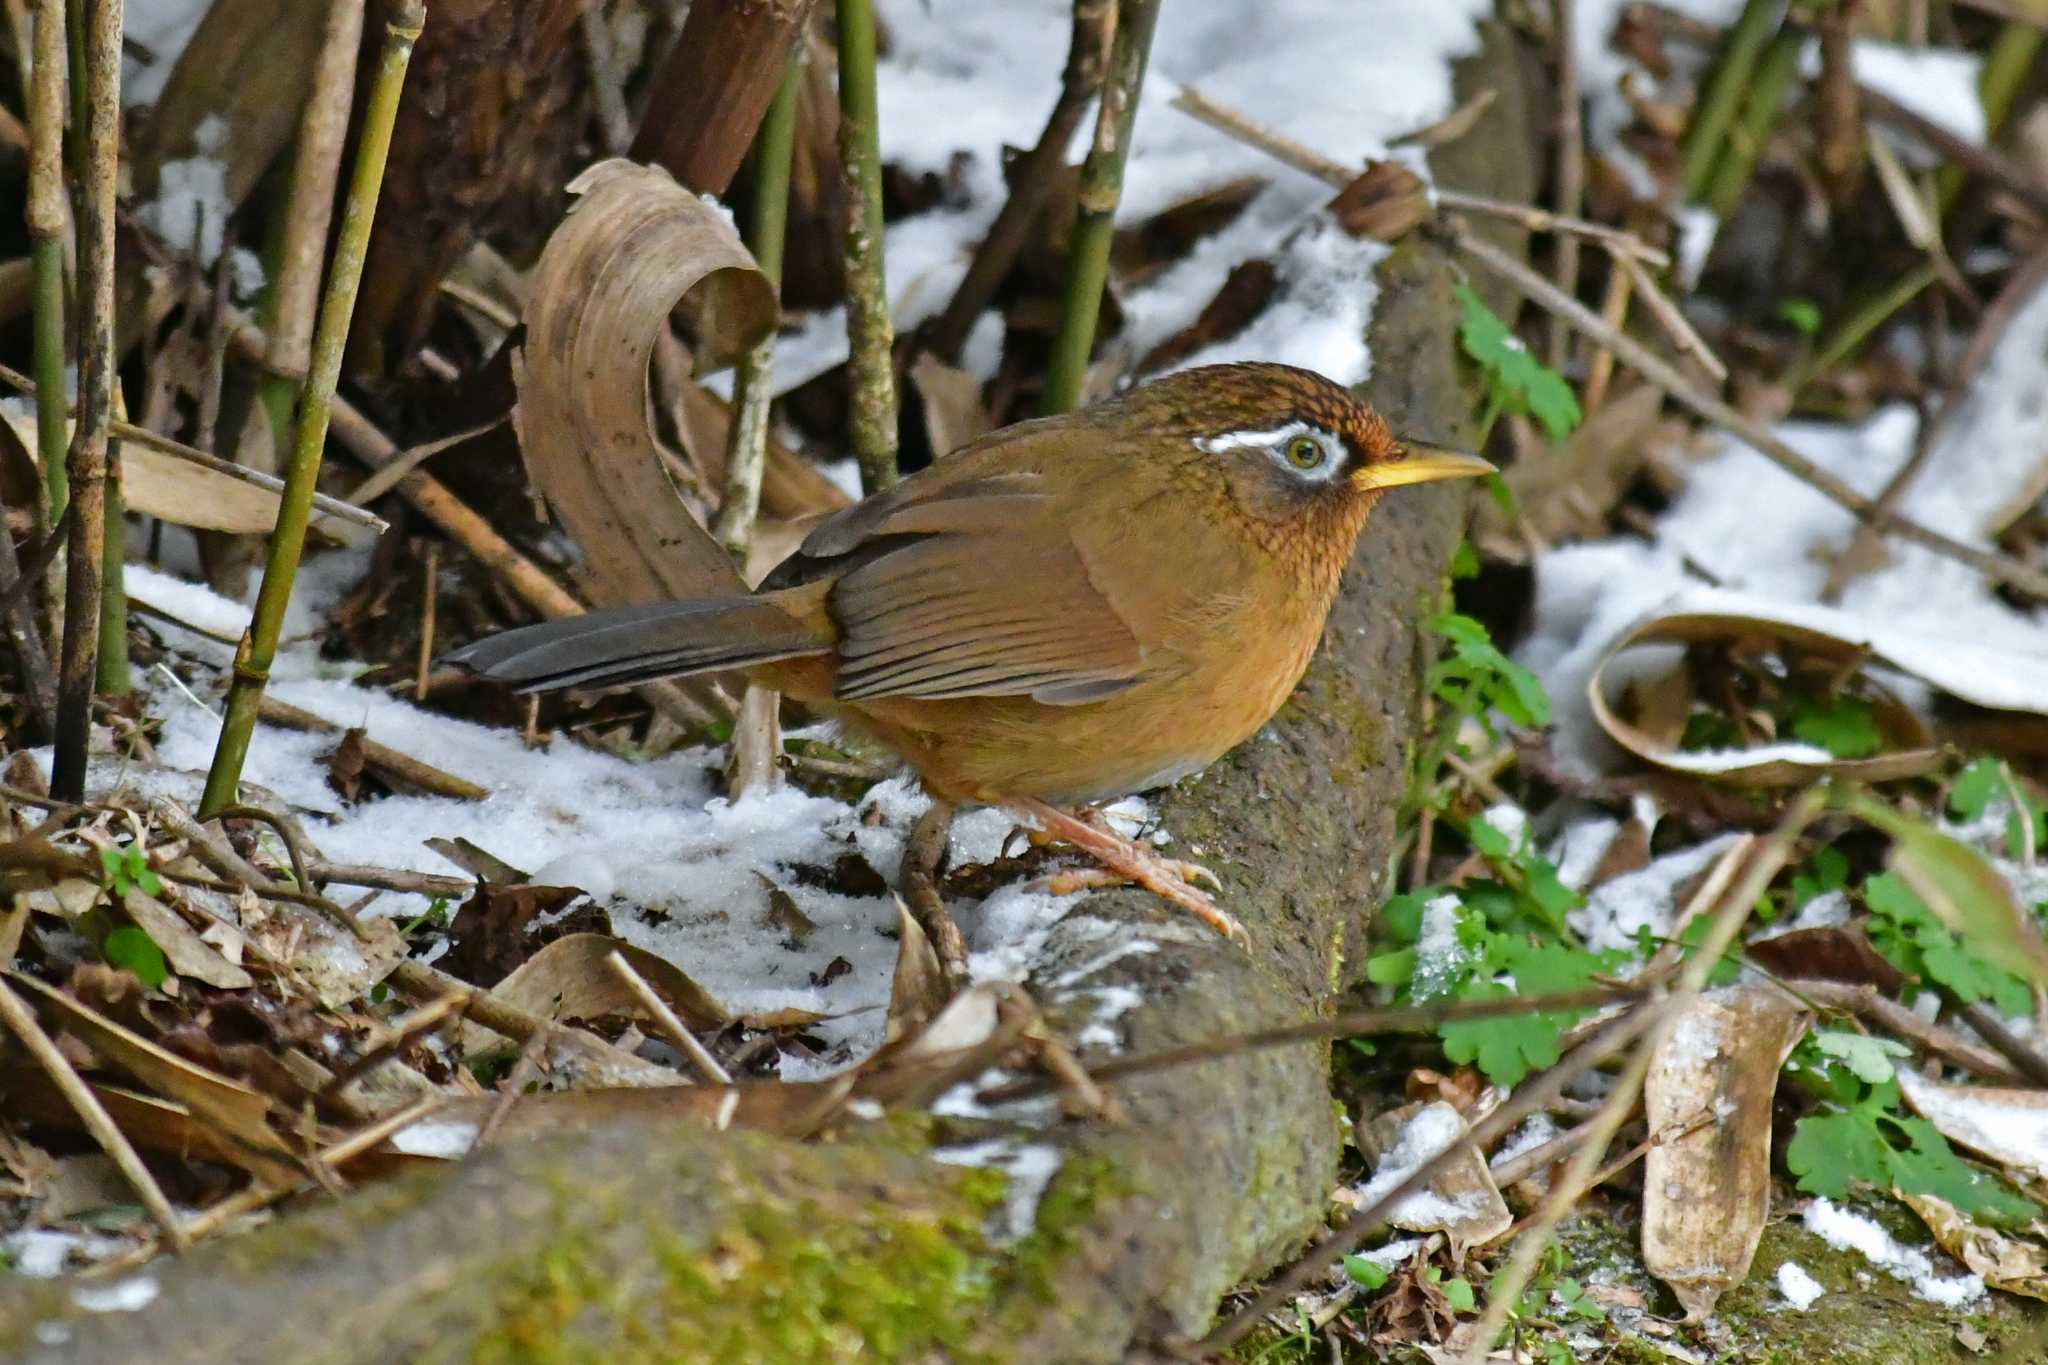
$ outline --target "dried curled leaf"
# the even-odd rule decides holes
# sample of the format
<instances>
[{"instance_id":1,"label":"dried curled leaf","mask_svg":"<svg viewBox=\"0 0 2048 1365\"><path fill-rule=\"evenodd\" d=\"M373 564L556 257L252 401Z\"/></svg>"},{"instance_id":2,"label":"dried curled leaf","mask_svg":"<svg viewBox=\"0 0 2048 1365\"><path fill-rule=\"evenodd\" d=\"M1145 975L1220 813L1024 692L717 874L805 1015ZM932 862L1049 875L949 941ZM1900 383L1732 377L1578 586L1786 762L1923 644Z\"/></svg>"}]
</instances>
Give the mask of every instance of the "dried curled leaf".
<instances>
[{"instance_id":1,"label":"dried curled leaf","mask_svg":"<svg viewBox=\"0 0 2048 1365\"><path fill-rule=\"evenodd\" d=\"M512 358L518 398L515 420L529 473L585 556L580 575L590 599L602 607L743 589L724 551L694 519L670 483L646 420L646 378L656 339L680 301L694 323L700 362L716 364L733 358L773 330L777 314L774 292L722 212L677 184L664 170L615 159L595 164L569 185L582 199L550 239L533 276L524 347Z\"/></svg>"},{"instance_id":2,"label":"dried curled leaf","mask_svg":"<svg viewBox=\"0 0 2048 1365\"><path fill-rule=\"evenodd\" d=\"M1743 749L1689 750L1680 741L1694 699L1683 658L1675 653L1661 670L1636 658L1628 667L1615 667L1624 654L1653 646L1715 647L1796 655L1808 663L1824 661L1842 677L1852 676L1873 652L1867 644L1807 624L1760 615L1729 612L1685 612L1654 617L1617 636L1589 678L1585 692L1594 717L1610 738L1634 755L1655 766L1747 786L1799 786L1827 774L1867 781L1895 780L1931 771L1942 759L1919 718L1872 681L1862 680L1873 699L1868 705L1869 722L1876 730L1876 752L1866 757L1839 757L1812 741L1780 742ZM1625 719L1615 702L1627 678L1636 695L1635 719Z\"/></svg>"},{"instance_id":3,"label":"dried curled leaf","mask_svg":"<svg viewBox=\"0 0 2048 1365\"><path fill-rule=\"evenodd\" d=\"M1649 1133L1666 1137L1651 1147L1645 1161L1642 1246L1646 1269L1670 1284L1692 1321L1709 1314L1722 1293L1746 1277L1769 1213L1772 1106L1780 1067L1809 1024L1809 1016L1776 987L1745 986L1686 1001L1658 1045L1645 1081L1644 1102Z\"/></svg>"}]
</instances>

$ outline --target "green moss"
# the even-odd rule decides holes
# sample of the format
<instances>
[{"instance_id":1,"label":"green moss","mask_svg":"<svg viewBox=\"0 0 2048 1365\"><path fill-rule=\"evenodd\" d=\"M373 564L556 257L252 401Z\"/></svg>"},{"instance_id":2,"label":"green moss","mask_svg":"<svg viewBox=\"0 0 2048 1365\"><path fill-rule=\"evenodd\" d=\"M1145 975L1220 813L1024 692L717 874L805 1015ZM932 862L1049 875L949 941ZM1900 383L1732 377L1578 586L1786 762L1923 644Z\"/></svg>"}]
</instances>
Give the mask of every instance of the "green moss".
<instances>
[{"instance_id":1,"label":"green moss","mask_svg":"<svg viewBox=\"0 0 2048 1365\"><path fill-rule=\"evenodd\" d=\"M1020 1304L1050 1302L1058 1289L1058 1273L1104 1202L1131 1194L1128 1178L1109 1157L1090 1153L1069 1154L1039 1199L1032 1232L1007 1249L997 1273L1008 1294Z\"/></svg>"},{"instance_id":2,"label":"green moss","mask_svg":"<svg viewBox=\"0 0 2048 1365\"><path fill-rule=\"evenodd\" d=\"M490 1332L468 1358L490 1365L567 1365L571 1362L665 1362L688 1357L738 1365L865 1360L978 1359L968 1335L997 1292L999 1260L985 1242L981 1227L1001 1201L1005 1181L998 1173L964 1170L941 1176L929 1207L901 1208L876 1198L862 1207L760 1191L708 1245L658 1225L646 1228L646 1255L626 1267L571 1229L536 1257L524 1257L502 1275ZM647 1276L660 1280L648 1293Z\"/></svg>"}]
</instances>

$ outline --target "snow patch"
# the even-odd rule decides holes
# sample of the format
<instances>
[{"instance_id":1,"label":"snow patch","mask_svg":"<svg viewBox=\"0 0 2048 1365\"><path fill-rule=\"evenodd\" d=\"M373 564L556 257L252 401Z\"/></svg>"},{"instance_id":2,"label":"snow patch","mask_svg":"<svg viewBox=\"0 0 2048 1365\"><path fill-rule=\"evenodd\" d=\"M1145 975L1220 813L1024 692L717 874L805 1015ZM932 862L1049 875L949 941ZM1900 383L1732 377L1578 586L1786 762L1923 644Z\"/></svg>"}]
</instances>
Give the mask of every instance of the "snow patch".
<instances>
[{"instance_id":1,"label":"snow patch","mask_svg":"<svg viewBox=\"0 0 2048 1365\"><path fill-rule=\"evenodd\" d=\"M1919 1297L1951 1309L1969 1304L1985 1296L1987 1287L1979 1275L1967 1272L1947 1277L1938 1274L1928 1253L1901 1244L1869 1217L1842 1208L1825 1198L1818 1198L1804 1210L1803 1220L1807 1229L1838 1250L1854 1250L1890 1275L1911 1285Z\"/></svg>"}]
</instances>

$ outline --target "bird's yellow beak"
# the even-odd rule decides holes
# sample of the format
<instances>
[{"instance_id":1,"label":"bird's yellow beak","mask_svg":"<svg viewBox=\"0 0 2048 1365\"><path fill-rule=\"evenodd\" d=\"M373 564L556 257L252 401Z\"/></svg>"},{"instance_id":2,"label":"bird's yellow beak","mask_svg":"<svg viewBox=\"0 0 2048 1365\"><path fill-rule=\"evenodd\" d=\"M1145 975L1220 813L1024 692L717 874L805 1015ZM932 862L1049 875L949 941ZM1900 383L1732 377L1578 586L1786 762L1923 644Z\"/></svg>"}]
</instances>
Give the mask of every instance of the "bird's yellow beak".
<instances>
[{"instance_id":1,"label":"bird's yellow beak","mask_svg":"<svg viewBox=\"0 0 2048 1365\"><path fill-rule=\"evenodd\" d=\"M1363 489L1383 489L1402 485L1481 476L1498 472L1489 461L1474 455L1415 442L1401 441L1398 445L1401 455L1393 459L1361 466L1351 476L1355 485Z\"/></svg>"}]
</instances>

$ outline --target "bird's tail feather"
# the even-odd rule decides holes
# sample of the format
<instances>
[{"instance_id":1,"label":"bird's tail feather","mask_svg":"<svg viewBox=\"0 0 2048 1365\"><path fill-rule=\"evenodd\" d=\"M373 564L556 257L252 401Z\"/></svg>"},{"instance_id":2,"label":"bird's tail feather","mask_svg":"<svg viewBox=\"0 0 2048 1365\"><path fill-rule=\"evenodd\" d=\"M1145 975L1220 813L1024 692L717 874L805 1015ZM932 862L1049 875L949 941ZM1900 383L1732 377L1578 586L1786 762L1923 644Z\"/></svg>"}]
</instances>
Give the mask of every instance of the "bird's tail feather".
<instances>
[{"instance_id":1,"label":"bird's tail feather","mask_svg":"<svg viewBox=\"0 0 2048 1365\"><path fill-rule=\"evenodd\" d=\"M714 671L827 652L832 640L763 597L736 596L607 609L519 628L483 639L447 655L444 661L525 693L572 687L616 686L687 674Z\"/></svg>"}]
</instances>

